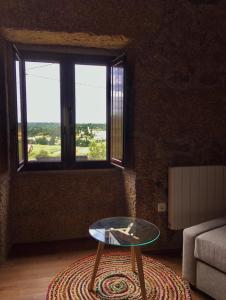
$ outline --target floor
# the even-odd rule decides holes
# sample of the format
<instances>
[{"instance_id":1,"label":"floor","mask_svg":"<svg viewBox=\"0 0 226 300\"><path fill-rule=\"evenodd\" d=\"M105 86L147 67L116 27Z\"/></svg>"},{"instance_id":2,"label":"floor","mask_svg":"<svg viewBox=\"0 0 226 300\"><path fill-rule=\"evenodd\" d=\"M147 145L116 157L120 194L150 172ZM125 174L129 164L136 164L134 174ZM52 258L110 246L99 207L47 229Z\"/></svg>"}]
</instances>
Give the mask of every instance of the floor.
<instances>
[{"instance_id":1,"label":"floor","mask_svg":"<svg viewBox=\"0 0 226 300\"><path fill-rule=\"evenodd\" d=\"M72 263L77 258L95 252L96 243L89 240L81 240L77 241L73 241L35 244L31 245L21 245L14 247L8 261L0 266L0 300L44 300L46 296L47 287L52 278L67 265ZM176 273L181 274L181 257L170 254L153 254L152 252L151 256L159 260L166 265L172 268ZM192 291L192 300L210 299L209 297L197 291Z\"/></svg>"}]
</instances>

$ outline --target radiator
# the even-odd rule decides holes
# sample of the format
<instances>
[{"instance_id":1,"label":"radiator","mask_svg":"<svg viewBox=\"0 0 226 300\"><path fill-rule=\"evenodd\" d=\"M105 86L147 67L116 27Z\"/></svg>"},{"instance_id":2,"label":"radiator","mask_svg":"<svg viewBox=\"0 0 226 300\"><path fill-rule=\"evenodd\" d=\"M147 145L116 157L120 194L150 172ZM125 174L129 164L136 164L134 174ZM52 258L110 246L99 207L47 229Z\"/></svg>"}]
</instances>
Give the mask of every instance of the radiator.
<instances>
[{"instance_id":1,"label":"radiator","mask_svg":"<svg viewBox=\"0 0 226 300\"><path fill-rule=\"evenodd\" d=\"M185 228L226 214L226 166L195 166L193 167L173 167L169 168L168 185L168 216L169 228L177 230Z\"/></svg>"}]
</instances>

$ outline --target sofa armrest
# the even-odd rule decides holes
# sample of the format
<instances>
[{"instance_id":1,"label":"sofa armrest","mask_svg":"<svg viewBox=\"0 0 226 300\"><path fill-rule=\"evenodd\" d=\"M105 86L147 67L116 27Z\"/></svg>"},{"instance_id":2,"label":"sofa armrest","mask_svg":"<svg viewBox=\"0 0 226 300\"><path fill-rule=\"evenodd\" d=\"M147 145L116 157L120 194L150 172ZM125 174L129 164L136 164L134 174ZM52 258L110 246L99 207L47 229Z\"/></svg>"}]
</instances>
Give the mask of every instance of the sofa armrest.
<instances>
[{"instance_id":1,"label":"sofa armrest","mask_svg":"<svg viewBox=\"0 0 226 300\"><path fill-rule=\"evenodd\" d=\"M182 271L182 275L184 279L188 280L191 284L195 286L196 284L196 258L194 257L195 241L196 237L201 234L213 229L226 225L226 217L222 217L224 218L220 218L216 219L190 227L186 229L184 229L183 234L183 254Z\"/></svg>"}]
</instances>

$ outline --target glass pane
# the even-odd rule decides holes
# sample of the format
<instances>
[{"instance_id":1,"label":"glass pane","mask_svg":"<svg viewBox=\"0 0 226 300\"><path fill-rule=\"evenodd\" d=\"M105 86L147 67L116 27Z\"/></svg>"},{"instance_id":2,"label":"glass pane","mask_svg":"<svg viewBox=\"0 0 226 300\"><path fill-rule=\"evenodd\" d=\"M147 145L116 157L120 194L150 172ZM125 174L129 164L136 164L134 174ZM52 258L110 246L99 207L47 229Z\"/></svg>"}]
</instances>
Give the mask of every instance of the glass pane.
<instances>
[{"instance_id":1,"label":"glass pane","mask_svg":"<svg viewBox=\"0 0 226 300\"><path fill-rule=\"evenodd\" d=\"M15 62L16 66L16 86L17 104L17 117L18 131L17 135L18 147L18 157L19 163L23 161L23 155L22 132L21 114L21 102L20 85L20 66L19 61L17 61Z\"/></svg>"},{"instance_id":2,"label":"glass pane","mask_svg":"<svg viewBox=\"0 0 226 300\"><path fill-rule=\"evenodd\" d=\"M106 160L106 66L80 65L75 64L75 78L76 120L76 131L75 135L76 143L76 161L99 160Z\"/></svg>"},{"instance_id":3,"label":"glass pane","mask_svg":"<svg viewBox=\"0 0 226 300\"><path fill-rule=\"evenodd\" d=\"M92 237L101 242L107 244L121 246L140 246L152 243L158 239L160 235L160 232L157 226L149 222L142 219L131 217L113 217L111 218L107 218L99 220L93 224L89 228L89 232Z\"/></svg>"},{"instance_id":4,"label":"glass pane","mask_svg":"<svg viewBox=\"0 0 226 300\"><path fill-rule=\"evenodd\" d=\"M25 62L26 78L27 108L27 132L28 154L28 161L49 162L61 160L61 134L60 111L60 65L57 63L29 62Z\"/></svg>"},{"instance_id":5,"label":"glass pane","mask_svg":"<svg viewBox=\"0 0 226 300\"><path fill-rule=\"evenodd\" d=\"M124 139L123 132L123 115L124 87L124 71L123 67L122 67L116 66L118 67L112 67L112 108L111 139L112 137L111 144L111 153L112 159L114 159L118 161L122 161L123 159L123 137Z\"/></svg>"}]
</instances>

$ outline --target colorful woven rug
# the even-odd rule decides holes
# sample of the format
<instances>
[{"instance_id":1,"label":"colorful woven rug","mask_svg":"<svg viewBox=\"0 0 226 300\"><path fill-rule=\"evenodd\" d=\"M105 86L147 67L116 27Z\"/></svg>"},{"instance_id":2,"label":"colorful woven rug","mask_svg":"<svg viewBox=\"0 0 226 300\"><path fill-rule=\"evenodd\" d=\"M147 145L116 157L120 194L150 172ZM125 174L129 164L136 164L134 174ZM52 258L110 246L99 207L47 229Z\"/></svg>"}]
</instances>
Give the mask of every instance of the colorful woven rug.
<instances>
[{"instance_id":1,"label":"colorful woven rug","mask_svg":"<svg viewBox=\"0 0 226 300\"><path fill-rule=\"evenodd\" d=\"M95 256L91 256L76 260L73 264L57 275L50 285L47 295L47 300L95 300L99 299L106 300L110 299L119 300L138 300L142 299L139 284L138 276L131 271L131 259L129 253L117 253L111 252L102 256L95 282L95 289L92 293L88 291L88 284L90 280L94 264ZM147 299L156 300L190 300L191 298L190 291L187 283L182 280L174 271L157 261L147 256L143 256L143 263L145 278L145 282L147 294Z\"/></svg>"}]
</instances>

